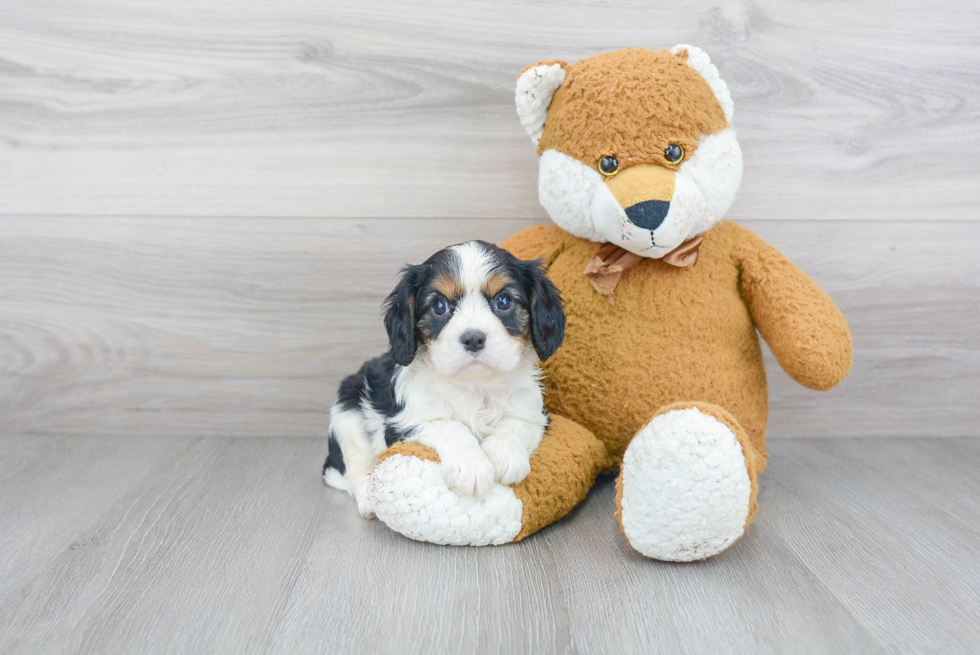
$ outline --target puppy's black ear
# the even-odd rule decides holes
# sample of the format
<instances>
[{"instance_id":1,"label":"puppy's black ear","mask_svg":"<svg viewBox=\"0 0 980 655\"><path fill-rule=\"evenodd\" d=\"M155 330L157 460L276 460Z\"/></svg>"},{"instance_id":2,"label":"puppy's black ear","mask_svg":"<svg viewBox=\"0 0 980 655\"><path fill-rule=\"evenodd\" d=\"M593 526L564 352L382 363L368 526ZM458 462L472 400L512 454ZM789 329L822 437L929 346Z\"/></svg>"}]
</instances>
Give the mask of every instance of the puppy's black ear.
<instances>
[{"instance_id":1,"label":"puppy's black ear","mask_svg":"<svg viewBox=\"0 0 980 655\"><path fill-rule=\"evenodd\" d=\"M525 284L530 302L530 315L532 343L540 360L544 361L555 353L563 342L566 320L559 291L547 276L541 260L521 262L525 278Z\"/></svg>"},{"instance_id":2,"label":"puppy's black ear","mask_svg":"<svg viewBox=\"0 0 980 655\"><path fill-rule=\"evenodd\" d=\"M409 265L404 268L399 282L384 302L384 321L392 354L396 363L406 367L413 361L417 347L415 332L415 302L424 277L424 266L415 266Z\"/></svg>"}]
</instances>

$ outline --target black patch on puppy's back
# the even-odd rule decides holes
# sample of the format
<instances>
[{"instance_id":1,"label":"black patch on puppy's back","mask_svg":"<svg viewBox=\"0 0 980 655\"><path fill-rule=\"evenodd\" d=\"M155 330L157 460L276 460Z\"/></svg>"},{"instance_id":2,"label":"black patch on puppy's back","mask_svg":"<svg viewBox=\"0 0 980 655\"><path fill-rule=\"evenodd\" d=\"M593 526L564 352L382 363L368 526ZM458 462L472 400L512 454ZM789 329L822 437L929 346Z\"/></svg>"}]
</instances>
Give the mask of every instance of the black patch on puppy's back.
<instances>
[{"instance_id":1,"label":"black patch on puppy's back","mask_svg":"<svg viewBox=\"0 0 980 655\"><path fill-rule=\"evenodd\" d=\"M383 417L385 422L385 441L388 446L403 440L413 433L409 430L399 430L389 421L404 409L403 405L396 400L394 387L395 377L399 366L396 362L392 353L388 352L364 363L357 373L350 375L342 382L338 395L337 404L344 410L360 412L365 404Z\"/></svg>"},{"instance_id":2,"label":"black patch on puppy's back","mask_svg":"<svg viewBox=\"0 0 980 655\"><path fill-rule=\"evenodd\" d=\"M335 435L331 429L328 438L328 455L323 467L323 475L326 475L327 470L332 468L336 470L342 475L346 473L346 468L341 449Z\"/></svg>"},{"instance_id":3,"label":"black patch on puppy's back","mask_svg":"<svg viewBox=\"0 0 980 655\"><path fill-rule=\"evenodd\" d=\"M366 386L365 369L370 362L366 362L356 373L350 375L343 380L339 388L336 404L344 411L359 411L361 400Z\"/></svg>"}]
</instances>

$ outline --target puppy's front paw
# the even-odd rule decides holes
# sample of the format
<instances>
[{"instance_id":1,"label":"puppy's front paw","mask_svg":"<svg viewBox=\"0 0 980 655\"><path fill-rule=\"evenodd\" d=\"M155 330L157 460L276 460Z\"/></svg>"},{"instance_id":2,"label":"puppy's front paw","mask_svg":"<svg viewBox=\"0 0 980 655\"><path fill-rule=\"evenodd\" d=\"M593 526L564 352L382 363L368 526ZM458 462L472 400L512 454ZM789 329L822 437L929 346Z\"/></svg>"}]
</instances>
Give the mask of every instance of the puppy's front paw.
<instances>
[{"instance_id":1,"label":"puppy's front paw","mask_svg":"<svg viewBox=\"0 0 980 655\"><path fill-rule=\"evenodd\" d=\"M442 473L448 486L462 495L481 498L489 492L494 482L494 468L481 449L475 447L444 453L439 452Z\"/></svg>"},{"instance_id":2,"label":"puppy's front paw","mask_svg":"<svg viewBox=\"0 0 980 655\"><path fill-rule=\"evenodd\" d=\"M493 466L496 476L496 480L503 484L515 484L524 480L530 472L529 454L527 449L522 445L514 441L491 436L483 440L481 446L487 458Z\"/></svg>"},{"instance_id":3,"label":"puppy's front paw","mask_svg":"<svg viewBox=\"0 0 980 655\"><path fill-rule=\"evenodd\" d=\"M368 497L367 490L368 485L366 483L361 485L355 490L354 495L358 508L358 510L362 517L368 519L375 519L375 513L372 505Z\"/></svg>"}]
</instances>

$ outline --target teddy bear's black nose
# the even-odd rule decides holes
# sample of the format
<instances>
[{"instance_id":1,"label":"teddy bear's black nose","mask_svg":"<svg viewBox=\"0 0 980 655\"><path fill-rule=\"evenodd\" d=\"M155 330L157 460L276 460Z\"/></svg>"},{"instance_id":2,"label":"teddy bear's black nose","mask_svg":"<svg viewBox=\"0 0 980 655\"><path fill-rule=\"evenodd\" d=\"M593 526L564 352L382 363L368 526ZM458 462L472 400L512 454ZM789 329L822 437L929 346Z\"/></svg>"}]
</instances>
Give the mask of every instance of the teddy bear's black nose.
<instances>
[{"instance_id":1,"label":"teddy bear's black nose","mask_svg":"<svg viewBox=\"0 0 980 655\"><path fill-rule=\"evenodd\" d=\"M669 210L670 202L658 200L650 200L637 203L625 209L626 214L629 220L634 224L643 229L650 230L654 230L662 224Z\"/></svg>"}]
</instances>

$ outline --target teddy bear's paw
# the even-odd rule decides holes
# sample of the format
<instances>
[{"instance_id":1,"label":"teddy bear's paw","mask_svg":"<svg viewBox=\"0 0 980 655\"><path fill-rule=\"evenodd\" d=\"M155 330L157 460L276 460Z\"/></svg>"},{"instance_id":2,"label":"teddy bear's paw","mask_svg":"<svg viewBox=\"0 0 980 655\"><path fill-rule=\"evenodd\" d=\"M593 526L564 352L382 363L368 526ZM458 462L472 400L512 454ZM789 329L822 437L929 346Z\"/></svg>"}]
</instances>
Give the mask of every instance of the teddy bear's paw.
<instances>
[{"instance_id":1,"label":"teddy bear's paw","mask_svg":"<svg viewBox=\"0 0 980 655\"><path fill-rule=\"evenodd\" d=\"M492 436L484 439L481 444L482 449L493 466L496 474L496 480L502 484L516 484L524 480L531 471L529 452L525 446L512 440Z\"/></svg>"},{"instance_id":2,"label":"teddy bear's paw","mask_svg":"<svg viewBox=\"0 0 980 655\"><path fill-rule=\"evenodd\" d=\"M494 484L483 498L462 495L448 487L438 462L407 455L396 454L385 458L375 467L368 485L368 496L376 516L390 528L411 539L445 545L472 546L497 545L512 542L522 530L523 505L510 487Z\"/></svg>"},{"instance_id":3,"label":"teddy bear's paw","mask_svg":"<svg viewBox=\"0 0 980 655\"><path fill-rule=\"evenodd\" d=\"M742 535L749 515L751 484L742 447L734 434L726 425L695 408L672 410L656 417L633 438L624 456L621 478L620 518L623 530L632 547L647 557L671 561L691 561L704 559L723 551Z\"/></svg>"}]
</instances>

